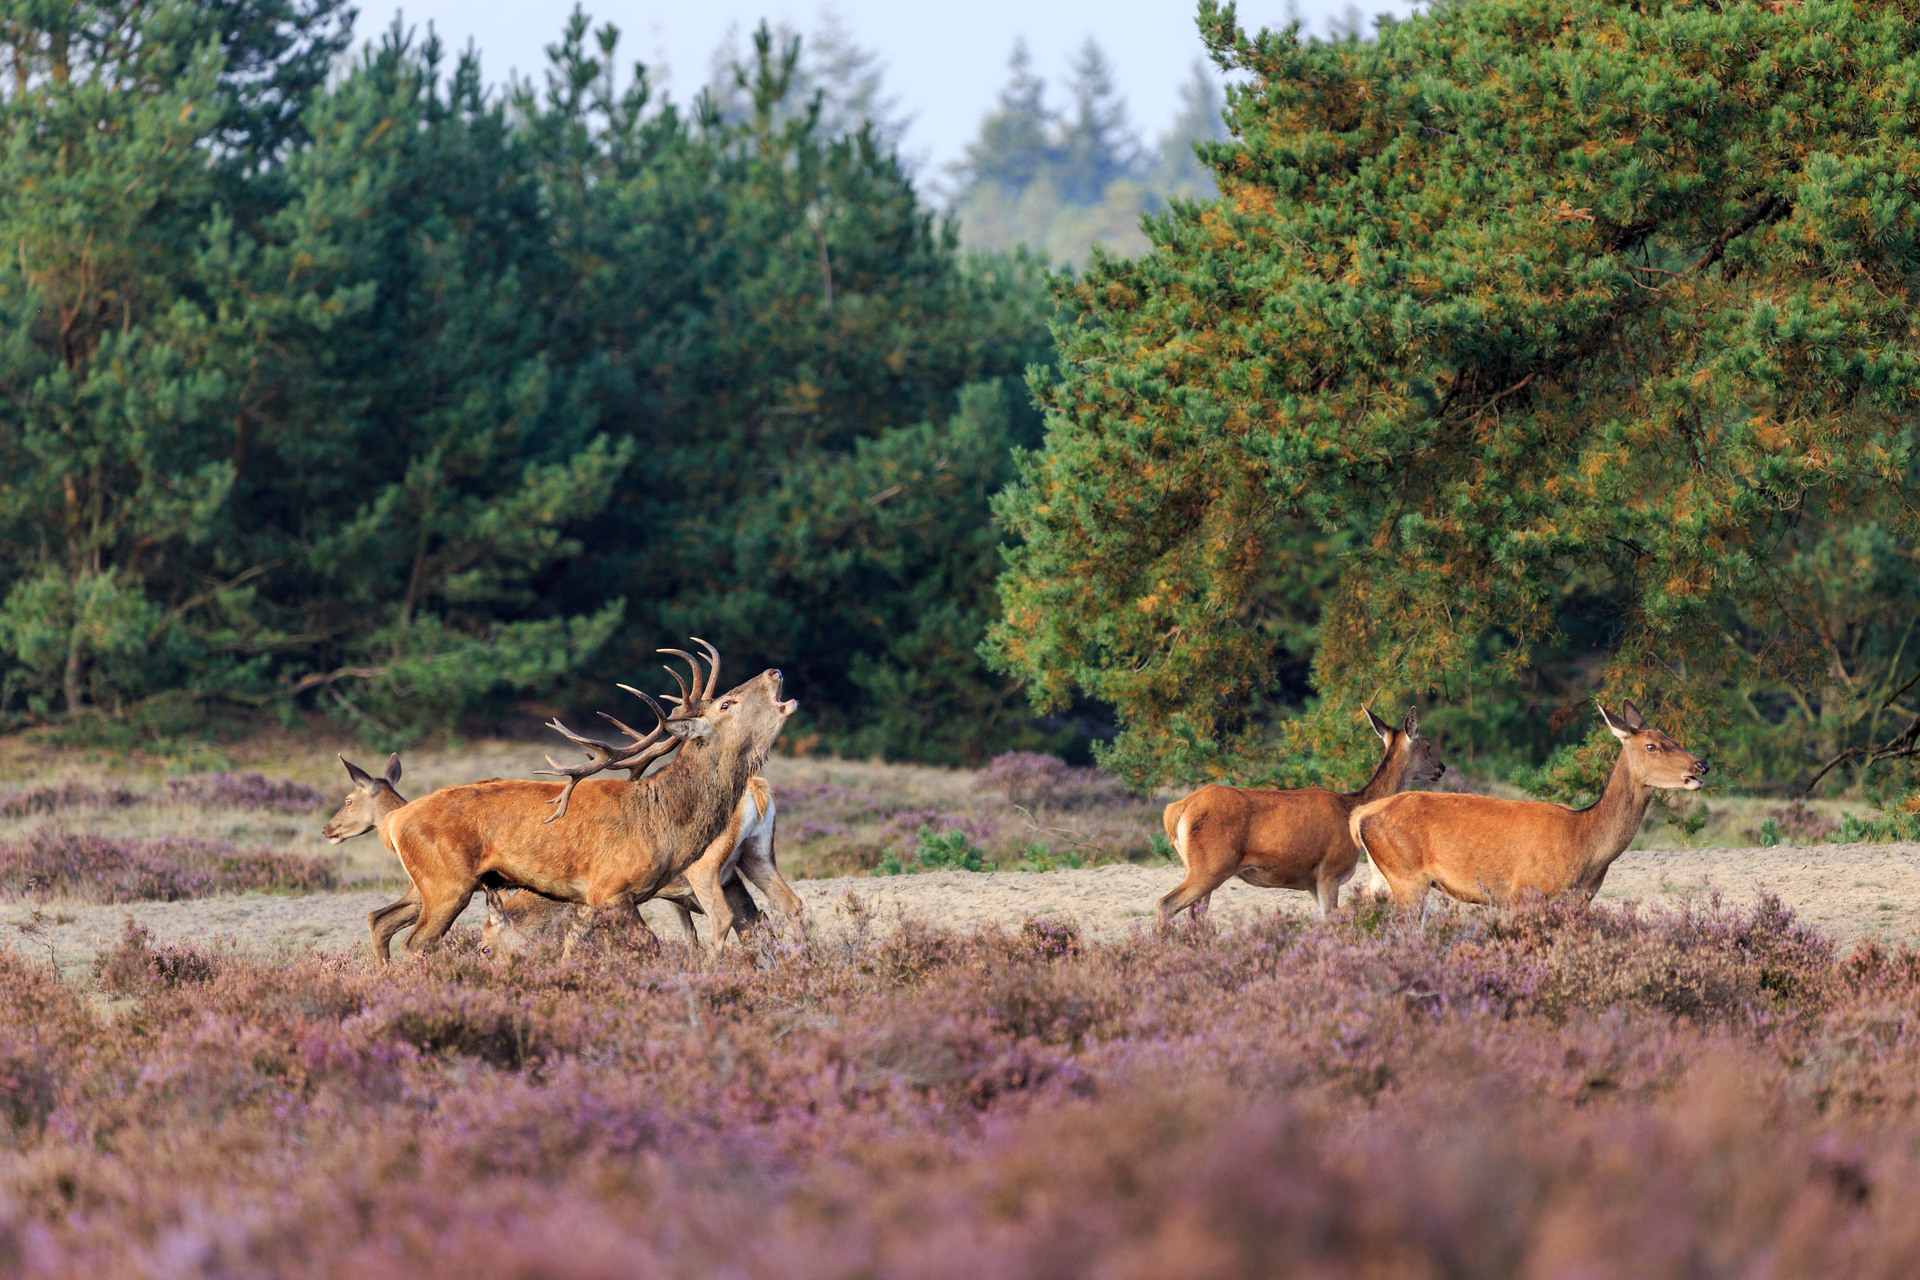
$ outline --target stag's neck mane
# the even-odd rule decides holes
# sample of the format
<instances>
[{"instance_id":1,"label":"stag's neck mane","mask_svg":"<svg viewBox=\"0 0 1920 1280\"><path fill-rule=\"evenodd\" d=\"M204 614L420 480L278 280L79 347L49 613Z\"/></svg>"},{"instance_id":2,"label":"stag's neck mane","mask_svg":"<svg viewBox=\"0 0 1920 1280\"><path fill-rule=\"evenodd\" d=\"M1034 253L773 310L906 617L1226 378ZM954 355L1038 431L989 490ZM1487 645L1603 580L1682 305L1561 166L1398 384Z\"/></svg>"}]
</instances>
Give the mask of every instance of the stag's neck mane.
<instances>
[{"instance_id":1,"label":"stag's neck mane","mask_svg":"<svg viewBox=\"0 0 1920 1280\"><path fill-rule=\"evenodd\" d=\"M656 773L628 783L635 802L657 825L654 829L682 833L702 848L729 820L750 778L764 765L769 749L756 749L750 742L701 740L682 745L670 762Z\"/></svg>"},{"instance_id":2,"label":"stag's neck mane","mask_svg":"<svg viewBox=\"0 0 1920 1280\"><path fill-rule=\"evenodd\" d=\"M1633 777L1624 746L1602 793L1593 804L1583 809L1569 810L1576 834L1576 853L1588 871L1603 869L1622 853L1638 832L1654 791Z\"/></svg>"},{"instance_id":3,"label":"stag's neck mane","mask_svg":"<svg viewBox=\"0 0 1920 1280\"><path fill-rule=\"evenodd\" d=\"M1405 775L1411 764L1412 754L1406 747L1407 739L1404 734L1397 734L1393 745L1386 751L1369 780L1357 791L1343 794L1342 798L1349 802L1350 808L1382 798L1405 789L1404 783Z\"/></svg>"}]
</instances>

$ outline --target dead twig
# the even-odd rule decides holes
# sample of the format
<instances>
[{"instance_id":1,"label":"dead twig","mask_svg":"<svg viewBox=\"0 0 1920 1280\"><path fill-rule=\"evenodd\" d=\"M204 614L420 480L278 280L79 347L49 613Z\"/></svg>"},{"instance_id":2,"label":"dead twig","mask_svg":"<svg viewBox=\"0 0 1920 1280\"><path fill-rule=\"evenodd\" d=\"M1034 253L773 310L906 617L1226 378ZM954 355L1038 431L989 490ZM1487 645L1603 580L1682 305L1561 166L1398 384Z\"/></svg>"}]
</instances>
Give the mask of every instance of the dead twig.
<instances>
[{"instance_id":1,"label":"dead twig","mask_svg":"<svg viewBox=\"0 0 1920 1280\"><path fill-rule=\"evenodd\" d=\"M1803 797L1810 795L1813 787L1830 771L1847 760L1865 756L1865 767L1887 760L1920 757L1920 718L1916 718L1901 734L1879 746L1849 748L1829 761L1816 773L1803 790Z\"/></svg>"}]
</instances>

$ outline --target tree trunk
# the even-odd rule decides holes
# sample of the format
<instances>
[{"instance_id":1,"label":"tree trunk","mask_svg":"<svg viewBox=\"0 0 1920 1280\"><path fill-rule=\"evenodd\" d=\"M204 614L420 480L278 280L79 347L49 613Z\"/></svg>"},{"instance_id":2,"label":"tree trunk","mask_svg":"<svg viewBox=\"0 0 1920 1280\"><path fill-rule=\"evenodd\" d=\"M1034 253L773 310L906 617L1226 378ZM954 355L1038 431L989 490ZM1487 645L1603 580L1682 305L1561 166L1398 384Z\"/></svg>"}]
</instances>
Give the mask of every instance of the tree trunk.
<instances>
[{"instance_id":1,"label":"tree trunk","mask_svg":"<svg viewBox=\"0 0 1920 1280\"><path fill-rule=\"evenodd\" d=\"M80 679L83 668L86 639L84 632L76 627L71 641L64 674L64 693L68 715L77 716L81 708L81 694Z\"/></svg>"}]
</instances>

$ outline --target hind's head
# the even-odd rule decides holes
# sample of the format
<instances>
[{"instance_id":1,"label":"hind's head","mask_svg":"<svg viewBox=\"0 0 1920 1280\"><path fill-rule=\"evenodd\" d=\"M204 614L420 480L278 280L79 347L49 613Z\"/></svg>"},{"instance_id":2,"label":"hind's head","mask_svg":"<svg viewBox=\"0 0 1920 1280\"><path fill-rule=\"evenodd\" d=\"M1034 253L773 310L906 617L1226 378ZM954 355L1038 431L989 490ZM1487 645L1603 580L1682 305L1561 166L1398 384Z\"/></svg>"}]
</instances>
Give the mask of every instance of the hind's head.
<instances>
[{"instance_id":1,"label":"hind's head","mask_svg":"<svg viewBox=\"0 0 1920 1280\"><path fill-rule=\"evenodd\" d=\"M1445 766L1434 743L1420 735L1416 710L1410 708L1402 724L1397 727L1383 720L1369 709L1363 707L1373 731L1382 739L1388 764L1398 763L1403 788L1409 789L1426 786L1438 780L1445 772Z\"/></svg>"},{"instance_id":2,"label":"hind's head","mask_svg":"<svg viewBox=\"0 0 1920 1280\"><path fill-rule=\"evenodd\" d=\"M1602 706L1598 709L1607 727L1622 744L1623 758L1632 776L1639 785L1657 789L1700 790L1711 767L1709 762L1685 749L1667 735L1649 726L1633 702L1623 702L1617 715L1611 714Z\"/></svg>"},{"instance_id":3,"label":"hind's head","mask_svg":"<svg viewBox=\"0 0 1920 1280\"><path fill-rule=\"evenodd\" d=\"M395 789L402 773L400 759L396 753L390 759L383 774L376 778L343 757L339 757L353 784L338 812L323 826L321 834L331 843L336 844L374 830L384 816L407 803Z\"/></svg>"}]
</instances>

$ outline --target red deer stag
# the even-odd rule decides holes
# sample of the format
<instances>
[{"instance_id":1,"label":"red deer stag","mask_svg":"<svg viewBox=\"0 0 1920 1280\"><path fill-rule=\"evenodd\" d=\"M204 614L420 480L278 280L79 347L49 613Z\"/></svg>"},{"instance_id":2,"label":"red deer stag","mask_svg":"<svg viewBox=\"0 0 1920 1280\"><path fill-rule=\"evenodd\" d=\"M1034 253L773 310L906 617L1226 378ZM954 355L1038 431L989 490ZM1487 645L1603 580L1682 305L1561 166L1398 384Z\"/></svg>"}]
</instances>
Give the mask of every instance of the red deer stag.
<instances>
[{"instance_id":1,"label":"red deer stag","mask_svg":"<svg viewBox=\"0 0 1920 1280\"><path fill-rule=\"evenodd\" d=\"M763 776L751 778L731 821L691 868L658 896L674 906L689 943L698 945L691 914L705 914L710 920L710 945L717 948L730 929L756 920L761 913L739 882L744 878L765 892L772 906L799 925L805 905L778 871L775 855L776 810L772 789ZM522 935L549 925L566 907L529 891L503 896L499 911L491 911L483 935L483 949L523 950L527 942ZM695 655L674 648L659 651L686 659L693 675L691 688L669 667L681 690L677 714L689 714L708 704L716 692L720 661L718 653L707 641L693 638L706 652L712 669L704 673ZM590 750L589 764L568 770L549 759L555 771L579 778L603 769L624 767L604 754L606 745L579 738L556 723L553 727ZM630 778L640 771L630 768Z\"/></svg>"},{"instance_id":2,"label":"red deer stag","mask_svg":"<svg viewBox=\"0 0 1920 1280\"><path fill-rule=\"evenodd\" d=\"M1621 744L1621 752L1604 790L1596 803L1580 811L1546 801L1518 801L1466 794L1403 794L1356 808L1350 821L1351 834L1384 878L1395 903L1404 909L1423 903L1429 886L1468 904L1508 904L1533 891L1550 898L1572 891L1591 901L1612 863L1635 837L1655 789L1700 790L1710 765L1646 723L1636 706L1627 701L1616 718L1600 707L1601 718Z\"/></svg>"},{"instance_id":3,"label":"red deer stag","mask_svg":"<svg viewBox=\"0 0 1920 1280\"><path fill-rule=\"evenodd\" d=\"M660 893L691 868L731 821L750 778L757 773L797 703L781 700L781 673L770 669L698 709L668 717L655 705L658 728L644 736L622 726L634 743L619 749L562 731L589 750L588 766L556 770L569 778L565 784L510 780L441 789L401 809L388 820L388 839L422 895L421 918L404 946L414 954L435 946L483 882L496 878L548 897L595 908L615 904L633 906ZM624 781L582 779L604 768L633 767L670 750L679 743L677 758L655 775ZM591 927L596 912L575 912L562 952L568 955ZM548 826L540 810L555 805L554 819L566 815L571 802L574 820ZM724 898L713 885L716 910L725 911Z\"/></svg>"},{"instance_id":4,"label":"red deer stag","mask_svg":"<svg viewBox=\"0 0 1920 1280\"><path fill-rule=\"evenodd\" d=\"M1371 727L1385 745L1385 753L1369 781L1355 793L1338 793L1321 788L1278 791L1210 785L1166 806L1162 823L1187 871L1182 883L1158 902L1159 925L1166 929L1181 910L1190 909L1196 921L1204 916L1212 892L1234 875L1257 887L1288 888L1315 893L1323 917L1335 910L1340 889L1357 866L1358 852L1348 830L1348 816L1360 805L1437 780L1445 769L1430 741L1419 737L1417 716L1411 709L1399 730L1364 707Z\"/></svg>"}]
</instances>

